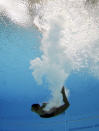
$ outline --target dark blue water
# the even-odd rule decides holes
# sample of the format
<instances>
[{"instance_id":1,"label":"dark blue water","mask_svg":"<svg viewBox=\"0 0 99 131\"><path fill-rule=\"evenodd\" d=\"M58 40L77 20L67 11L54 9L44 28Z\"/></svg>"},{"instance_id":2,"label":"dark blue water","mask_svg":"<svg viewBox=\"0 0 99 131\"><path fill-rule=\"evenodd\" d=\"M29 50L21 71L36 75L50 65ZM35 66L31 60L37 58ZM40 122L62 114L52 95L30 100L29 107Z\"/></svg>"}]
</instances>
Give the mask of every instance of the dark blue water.
<instances>
[{"instance_id":1,"label":"dark blue water","mask_svg":"<svg viewBox=\"0 0 99 131\"><path fill-rule=\"evenodd\" d=\"M98 103L99 97L99 80L89 75L85 72L73 72L69 77L65 84L70 90L70 97L69 95L70 106L68 110L64 113L58 116L49 119L45 119L41 118L30 110L33 103L41 103L47 101L50 97L50 91L47 87L47 83L48 82L44 81L43 85L38 85L32 76L32 72L29 68L30 64L30 60L37 57L40 57L42 53L39 48L40 46L40 42L41 34L34 29L25 29L8 22L5 25L2 21L0 24L0 131L76 131L80 130L89 131L99 131L99 101Z\"/></svg>"}]
</instances>

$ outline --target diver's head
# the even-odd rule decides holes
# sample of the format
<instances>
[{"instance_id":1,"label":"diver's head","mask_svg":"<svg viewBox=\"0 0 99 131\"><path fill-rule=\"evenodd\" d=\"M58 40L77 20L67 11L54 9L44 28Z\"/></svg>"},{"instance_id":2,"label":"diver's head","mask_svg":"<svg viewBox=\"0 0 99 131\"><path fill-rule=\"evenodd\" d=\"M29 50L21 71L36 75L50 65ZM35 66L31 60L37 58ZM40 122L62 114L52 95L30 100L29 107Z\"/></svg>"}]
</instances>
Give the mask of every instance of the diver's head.
<instances>
[{"instance_id":1,"label":"diver's head","mask_svg":"<svg viewBox=\"0 0 99 131\"><path fill-rule=\"evenodd\" d=\"M31 106L31 110L34 112L38 112L39 108L40 110L40 105L38 104L34 104Z\"/></svg>"}]
</instances>

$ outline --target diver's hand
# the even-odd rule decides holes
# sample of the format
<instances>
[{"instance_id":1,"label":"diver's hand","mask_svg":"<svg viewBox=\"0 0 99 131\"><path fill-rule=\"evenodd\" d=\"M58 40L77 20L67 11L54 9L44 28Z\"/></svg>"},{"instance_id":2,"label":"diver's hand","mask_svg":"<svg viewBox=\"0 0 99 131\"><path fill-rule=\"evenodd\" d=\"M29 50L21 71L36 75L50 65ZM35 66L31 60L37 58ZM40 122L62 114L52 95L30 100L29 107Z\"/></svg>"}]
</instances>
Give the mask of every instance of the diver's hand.
<instances>
[{"instance_id":1,"label":"diver's hand","mask_svg":"<svg viewBox=\"0 0 99 131\"><path fill-rule=\"evenodd\" d=\"M41 109L45 108L47 104L48 103L42 103Z\"/></svg>"},{"instance_id":2,"label":"diver's hand","mask_svg":"<svg viewBox=\"0 0 99 131\"><path fill-rule=\"evenodd\" d=\"M44 106L45 106L48 104L46 103L41 104Z\"/></svg>"}]
</instances>

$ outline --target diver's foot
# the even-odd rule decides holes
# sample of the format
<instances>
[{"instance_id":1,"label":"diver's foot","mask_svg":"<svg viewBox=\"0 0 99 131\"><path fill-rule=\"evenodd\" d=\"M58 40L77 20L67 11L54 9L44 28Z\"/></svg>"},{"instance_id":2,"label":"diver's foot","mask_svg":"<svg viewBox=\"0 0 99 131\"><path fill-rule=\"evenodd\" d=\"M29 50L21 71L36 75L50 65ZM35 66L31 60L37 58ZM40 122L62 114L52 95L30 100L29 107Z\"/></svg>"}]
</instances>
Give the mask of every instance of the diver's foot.
<instances>
[{"instance_id":1,"label":"diver's foot","mask_svg":"<svg viewBox=\"0 0 99 131\"><path fill-rule=\"evenodd\" d=\"M65 92L64 86L63 85L61 92L63 95Z\"/></svg>"}]
</instances>

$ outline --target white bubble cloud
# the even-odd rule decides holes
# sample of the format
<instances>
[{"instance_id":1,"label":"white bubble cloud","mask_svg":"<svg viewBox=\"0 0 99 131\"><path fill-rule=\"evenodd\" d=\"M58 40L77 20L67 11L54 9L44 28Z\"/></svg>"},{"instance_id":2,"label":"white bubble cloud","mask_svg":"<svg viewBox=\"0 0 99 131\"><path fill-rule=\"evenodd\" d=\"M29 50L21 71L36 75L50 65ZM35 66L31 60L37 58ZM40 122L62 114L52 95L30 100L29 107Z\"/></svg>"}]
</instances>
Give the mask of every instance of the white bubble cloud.
<instances>
[{"instance_id":1,"label":"white bubble cloud","mask_svg":"<svg viewBox=\"0 0 99 131\"><path fill-rule=\"evenodd\" d=\"M35 25L41 30L42 34L41 49L43 53L41 57L31 61L31 67L29 68L33 69L33 73L32 73L34 77L38 83L41 83L42 81L43 76L46 76L47 81L50 83L50 89L52 92L53 98L50 102L49 107L54 106L52 105L57 106L62 103L62 99L60 91L62 86L64 85L64 82L68 77L72 71L79 71L84 68L88 70L88 72L93 74L95 76L99 77L99 32L98 23L95 22L95 18L94 15L90 15L89 9L91 8L90 6L86 7L84 1L77 1L56 0L52 1L48 1L44 6L39 7L39 12L35 18L34 21ZM94 12L95 12L99 11L99 10L98 6L97 9L93 8ZM98 21L99 20L99 16L97 16Z\"/></svg>"}]
</instances>

